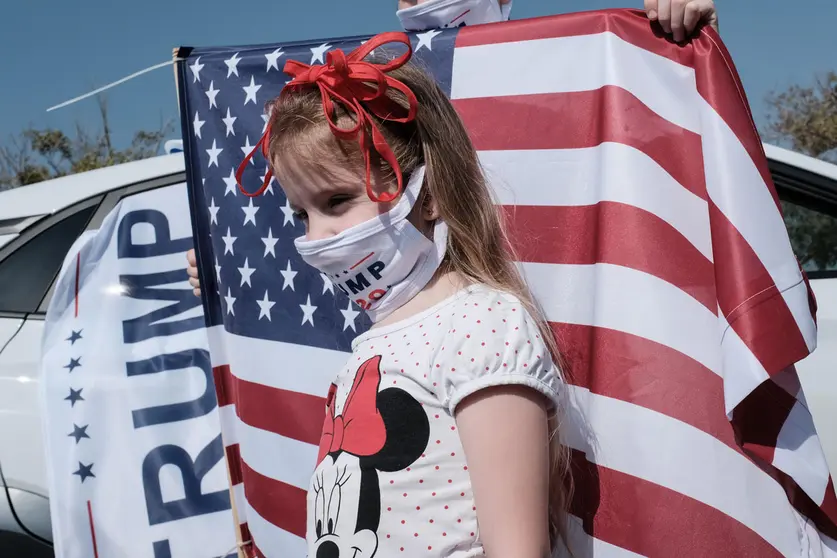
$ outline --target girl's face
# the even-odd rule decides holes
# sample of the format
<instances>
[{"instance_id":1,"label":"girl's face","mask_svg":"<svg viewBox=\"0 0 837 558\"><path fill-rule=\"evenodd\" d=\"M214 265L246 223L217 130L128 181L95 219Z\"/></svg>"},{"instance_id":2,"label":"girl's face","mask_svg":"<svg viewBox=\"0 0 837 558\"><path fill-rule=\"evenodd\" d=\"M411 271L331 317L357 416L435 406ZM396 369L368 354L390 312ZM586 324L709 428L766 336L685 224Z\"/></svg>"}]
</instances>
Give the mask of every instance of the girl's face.
<instances>
[{"instance_id":1,"label":"girl's face","mask_svg":"<svg viewBox=\"0 0 837 558\"><path fill-rule=\"evenodd\" d=\"M296 169L279 179L289 203L297 218L305 223L307 240L319 240L333 236L355 225L362 223L390 210L395 202L381 203L371 200L367 195L364 174L344 168L331 169L331 176L325 177L316 173L307 173L302 169ZM395 185L377 183L373 172L372 188L377 192L395 190Z\"/></svg>"}]
</instances>

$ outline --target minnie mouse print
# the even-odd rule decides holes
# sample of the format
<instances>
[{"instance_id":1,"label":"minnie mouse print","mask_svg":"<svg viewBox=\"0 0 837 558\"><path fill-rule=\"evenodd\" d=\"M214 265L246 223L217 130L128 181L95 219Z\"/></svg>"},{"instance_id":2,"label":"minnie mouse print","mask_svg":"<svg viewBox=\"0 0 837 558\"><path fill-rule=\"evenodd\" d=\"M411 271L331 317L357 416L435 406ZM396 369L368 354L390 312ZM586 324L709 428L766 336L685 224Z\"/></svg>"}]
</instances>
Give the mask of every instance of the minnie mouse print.
<instances>
[{"instance_id":1,"label":"minnie mouse print","mask_svg":"<svg viewBox=\"0 0 837 558\"><path fill-rule=\"evenodd\" d=\"M327 402L328 408L320 444L317 469L312 482L313 507L309 504L309 528L313 525L316 538L308 554L313 558L373 558L378 550L378 531L381 515L381 495L379 473L403 471L424 453L429 437L429 422L421 404L401 388L388 388L378 392L381 380L380 366L381 356L373 356L359 367L341 414L335 416L335 400L336 385L331 386Z\"/></svg>"}]
</instances>

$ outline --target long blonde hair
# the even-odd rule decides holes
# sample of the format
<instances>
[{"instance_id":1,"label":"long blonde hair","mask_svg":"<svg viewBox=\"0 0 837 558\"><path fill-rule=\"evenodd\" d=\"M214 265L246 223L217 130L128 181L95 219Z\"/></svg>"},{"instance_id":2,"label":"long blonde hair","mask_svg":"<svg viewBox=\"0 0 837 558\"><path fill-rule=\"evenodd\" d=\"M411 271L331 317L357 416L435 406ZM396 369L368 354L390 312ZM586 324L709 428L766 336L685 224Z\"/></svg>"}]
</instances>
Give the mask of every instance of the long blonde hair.
<instances>
[{"instance_id":1,"label":"long blonde hair","mask_svg":"<svg viewBox=\"0 0 837 558\"><path fill-rule=\"evenodd\" d=\"M430 75L411 62L386 74L408 86L418 100L417 116L411 123L397 123L372 117L392 149L406 179L421 163L426 165L424 188L436 203L441 217L448 226L448 244L443 270L457 272L468 279L510 293L519 299L537 322L542 337L547 343L553 362L561 369L562 361L554 333L536 304L528 287L514 264L515 257L504 230L504 221L492 197L474 147L462 122L448 98ZM276 170L284 160L328 176L335 165L347 165L363 171L363 162L357 142L336 139L328 127L319 90L314 86L284 94L268 105L270 133L268 149L270 163ZM568 450L558 442L559 417L557 409L550 413L550 537L554 547L558 541L566 543L566 514L572 488ZM394 171L382 161L373 160L373 172L387 183L394 183ZM355 123L339 104L335 104L334 121L347 128ZM406 109L407 99L400 93L388 88L386 95Z\"/></svg>"}]
</instances>

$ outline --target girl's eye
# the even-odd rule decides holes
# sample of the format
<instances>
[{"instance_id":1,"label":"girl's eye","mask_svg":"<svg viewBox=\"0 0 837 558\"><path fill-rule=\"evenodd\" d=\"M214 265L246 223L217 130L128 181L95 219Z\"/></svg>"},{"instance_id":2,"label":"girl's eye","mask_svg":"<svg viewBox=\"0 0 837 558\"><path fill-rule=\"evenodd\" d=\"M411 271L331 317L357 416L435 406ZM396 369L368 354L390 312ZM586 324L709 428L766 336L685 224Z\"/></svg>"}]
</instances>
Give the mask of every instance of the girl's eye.
<instances>
[{"instance_id":1,"label":"girl's eye","mask_svg":"<svg viewBox=\"0 0 837 558\"><path fill-rule=\"evenodd\" d=\"M341 195L331 197L328 201L328 207L332 209L336 207L345 202L350 200L350 196Z\"/></svg>"}]
</instances>

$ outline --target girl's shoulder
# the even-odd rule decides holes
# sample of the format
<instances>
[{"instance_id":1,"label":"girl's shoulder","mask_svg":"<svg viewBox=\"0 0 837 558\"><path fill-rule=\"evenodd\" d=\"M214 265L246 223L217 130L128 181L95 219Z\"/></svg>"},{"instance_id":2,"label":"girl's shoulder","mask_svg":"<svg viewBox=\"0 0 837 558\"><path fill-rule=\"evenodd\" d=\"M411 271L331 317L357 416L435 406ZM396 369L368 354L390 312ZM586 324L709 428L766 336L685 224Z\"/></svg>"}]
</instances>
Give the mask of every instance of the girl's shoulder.
<instances>
[{"instance_id":1,"label":"girl's shoulder","mask_svg":"<svg viewBox=\"0 0 837 558\"><path fill-rule=\"evenodd\" d=\"M556 402L561 383L560 372L552 361L548 343L543 338L539 323L519 298L512 294L480 284L448 307L447 323L439 330L440 341L431 364L431 372L438 388L439 398L451 413L462 399L478 390L497 385L522 384L536 389Z\"/></svg>"},{"instance_id":2,"label":"girl's shoulder","mask_svg":"<svg viewBox=\"0 0 837 558\"><path fill-rule=\"evenodd\" d=\"M476 284L469 287L465 295L458 298L446 309L452 325L466 326L471 323L475 326L483 326L477 329L484 329L490 325L504 329L508 327L519 327L523 322L537 328L537 321L520 298L513 294L484 284Z\"/></svg>"}]
</instances>

